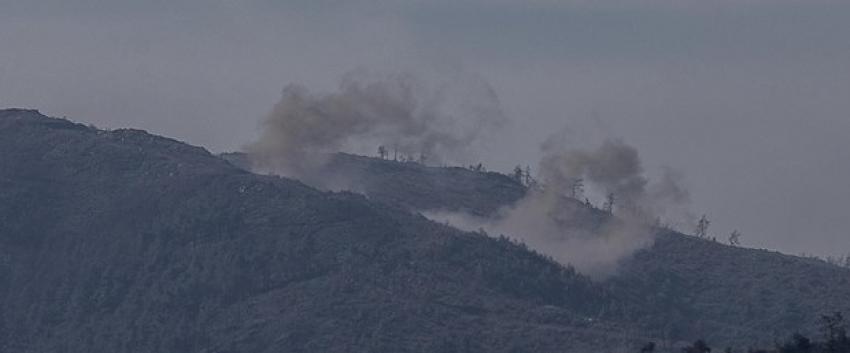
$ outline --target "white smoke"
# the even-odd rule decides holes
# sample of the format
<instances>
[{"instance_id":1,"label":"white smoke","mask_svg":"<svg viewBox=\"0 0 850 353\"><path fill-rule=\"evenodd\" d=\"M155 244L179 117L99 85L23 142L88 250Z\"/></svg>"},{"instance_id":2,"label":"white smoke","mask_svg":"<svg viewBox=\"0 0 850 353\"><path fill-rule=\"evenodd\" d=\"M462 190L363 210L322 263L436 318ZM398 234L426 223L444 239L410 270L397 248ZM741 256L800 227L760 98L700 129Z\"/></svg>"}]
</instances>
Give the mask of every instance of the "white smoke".
<instances>
[{"instance_id":1,"label":"white smoke","mask_svg":"<svg viewBox=\"0 0 850 353\"><path fill-rule=\"evenodd\" d=\"M676 211L687 215L688 193L681 184L681 175L666 167L657 181L650 180L645 174L637 150L619 140L606 140L598 148L590 150L555 148L562 145L550 140L543 144L543 157L540 163L541 186L530 188L526 196L514 205L502 209L495 218L482 218L463 214L440 212L425 212L426 217L472 231L483 229L491 235L505 235L521 241L533 249L594 278L601 279L615 273L620 263L638 250L651 245L663 217ZM601 190L606 195L610 194L623 205L614 208L613 216L577 198L574 187L577 180L582 180L586 187Z\"/></svg>"}]
</instances>

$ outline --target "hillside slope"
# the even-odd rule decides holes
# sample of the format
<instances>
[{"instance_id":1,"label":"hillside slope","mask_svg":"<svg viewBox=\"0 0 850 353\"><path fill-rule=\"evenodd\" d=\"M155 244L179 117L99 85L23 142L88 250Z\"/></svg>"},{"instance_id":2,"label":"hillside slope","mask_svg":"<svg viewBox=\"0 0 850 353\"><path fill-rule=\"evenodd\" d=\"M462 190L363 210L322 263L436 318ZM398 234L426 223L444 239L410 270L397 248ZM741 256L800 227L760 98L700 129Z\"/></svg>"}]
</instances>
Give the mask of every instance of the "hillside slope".
<instances>
[{"instance_id":1,"label":"hillside slope","mask_svg":"<svg viewBox=\"0 0 850 353\"><path fill-rule=\"evenodd\" d=\"M479 216L490 216L503 206L514 203L525 195L525 187L517 181L503 174L492 172L478 172L459 167L433 167L413 162L401 162L343 153L337 153L330 156L320 170L316 171L310 181L316 183L318 187L333 189L340 188L357 191L375 200L413 210L439 210L468 213ZM221 154L222 158L245 170L252 170L252 162L246 154L237 152Z\"/></svg>"},{"instance_id":2,"label":"hillside slope","mask_svg":"<svg viewBox=\"0 0 850 353\"><path fill-rule=\"evenodd\" d=\"M341 164L374 186L367 199L357 194L321 192L291 179L251 174L202 149L137 130L102 131L25 110L1 110L0 115L0 351L19 352L603 352L635 351L644 341L655 340L665 349L703 336L717 347L766 345L797 330L810 333L819 314L839 310L850 312L850 271L821 262L760 250L736 248L671 232L659 234L655 244L624 262L618 276L596 283L513 242L460 231L427 220L408 209L444 209L487 214L520 198L524 190L504 175L431 167L343 155Z\"/></svg>"},{"instance_id":3,"label":"hillside slope","mask_svg":"<svg viewBox=\"0 0 850 353\"><path fill-rule=\"evenodd\" d=\"M646 336L620 336L621 314L599 314L609 302L625 302L601 286L510 241L457 231L399 208L371 202L356 194L319 192L296 181L248 173L201 149L136 130L101 131L27 110L0 110L0 352L351 352L588 352L616 346L633 347Z\"/></svg>"},{"instance_id":4,"label":"hillside slope","mask_svg":"<svg viewBox=\"0 0 850 353\"><path fill-rule=\"evenodd\" d=\"M621 273L606 283L606 287L624 298L630 294L646 298L647 315L634 318L633 322L661 331L662 336L677 337L698 335L721 346L749 347L756 346L767 347L786 339L796 332L819 338L820 316L839 311L850 314L850 270L829 264L823 261L797 257L770 251L735 247L676 233L667 233L659 236L651 248L641 251L622 265Z\"/></svg>"},{"instance_id":5,"label":"hillside slope","mask_svg":"<svg viewBox=\"0 0 850 353\"><path fill-rule=\"evenodd\" d=\"M653 246L639 252L622 263L619 274L600 284L616 295L603 307L620 312L627 326L632 325L662 340L679 341L702 337L720 346L769 346L797 331L816 336L819 316L837 311L850 312L850 270L831 265L821 261L763 250L733 247L675 232L660 232ZM451 210L485 215L513 203L524 195L523 187L506 176L496 173L480 173L458 168L427 167L414 163L402 163L359 156L340 154L325 169L345 173L354 169L357 182L362 183L361 190L375 200L416 210ZM246 166L244 158L233 163Z\"/></svg>"}]
</instances>

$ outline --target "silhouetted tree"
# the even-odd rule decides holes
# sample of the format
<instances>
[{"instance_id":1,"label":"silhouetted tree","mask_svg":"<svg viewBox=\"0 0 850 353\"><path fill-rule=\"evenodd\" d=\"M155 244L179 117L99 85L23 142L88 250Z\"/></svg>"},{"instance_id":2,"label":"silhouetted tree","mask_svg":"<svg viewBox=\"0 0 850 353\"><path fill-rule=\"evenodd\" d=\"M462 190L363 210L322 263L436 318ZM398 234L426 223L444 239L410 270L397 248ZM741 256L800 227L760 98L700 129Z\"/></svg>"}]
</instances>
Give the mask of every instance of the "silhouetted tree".
<instances>
[{"instance_id":1,"label":"silhouetted tree","mask_svg":"<svg viewBox=\"0 0 850 353\"><path fill-rule=\"evenodd\" d=\"M707 218L705 214L703 214L699 220L695 231L695 235L698 237L703 238L707 237L707 233L710 222Z\"/></svg>"},{"instance_id":2,"label":"silhouetted tree","mask_svg":"<svg viewBox=\"0 0 850 353\"><path fill-rule=\"evenodd\" d=\"M519 164L514 168L512 176L517 182L521 183L525 182L523 181L524 177L524 173L522 168Z\"/></svg>"},{"instance_id":3,"label":"silhouetted tree","mask_svg":"<svg viewBox=\"0 0 850 353\"><path fill-rule=\"evenodd\" d=\"M648 342L641 348L640 353L653 353L655 350L656 346L655 342Z\"/></svg>"},{"instance_id":4,"label":"silhouetted tree","mask_svg":"<svg viewBox=\"0 0 850 353\"><path fill-rule=\"evenodd\" d=\"M385 146L381 145L378 148L378 153L380 158L382 159L386 159L388 155L388 152Z\"/></svg>"},{"instance_id":5,"label":"silhouetted tree","mask_svg":"<svg viewBox=\"0 0 850 353\"><path fill-rule=\"evenodd\" d=\"M740 245L740 240L741 234L738 230L734 230L730 235L728 240L730 245L736 246Z\"/></svg>"}]
</instances>

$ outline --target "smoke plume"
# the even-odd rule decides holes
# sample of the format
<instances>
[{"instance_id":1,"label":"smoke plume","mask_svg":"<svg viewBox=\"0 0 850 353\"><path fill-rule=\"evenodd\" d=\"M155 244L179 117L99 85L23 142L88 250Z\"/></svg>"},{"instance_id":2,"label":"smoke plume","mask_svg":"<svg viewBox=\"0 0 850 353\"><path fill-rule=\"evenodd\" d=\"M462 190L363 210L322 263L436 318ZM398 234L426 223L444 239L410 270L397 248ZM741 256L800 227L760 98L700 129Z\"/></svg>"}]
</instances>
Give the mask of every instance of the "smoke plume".
<instances>
[{"instance_id":1,"label":"smoke plume","mask_svg":"<svg viewBox=\"0 0 850 353\"><path fill-rule=\"evenodd\" d=\"M426 156L429 161L438 162L445 156L462 157L482 135L506 121L495 92L486 82L476 77L465 76L432 86L409 74L380 75L360 72L345 75L334 92L313 92L299 85L290 85L285 88L281 99L264 121L261 137L247 148L255 169L298 178L322 188L357 190L357 186L344 175L322 169L328 155L339 150L373 155L381 145L389 158ZM558 134L542 144L537 183L530 184L526 196L515 204L504 208L494 217L487 219L466 215L430 212L428 216L471 230L483 228L492 234L503 234L522 241L532 248L592 276L603 277L614 273L620 261L642 248L651 244L661 219L668 222L674 213L687 215L688 192L681 185L681 175L666 167L655 181L647 175L637 149L619 140L609 138L593 149L570 148L564 134Z\"/></svg>"},{"instance_id":2,"label":"smoke plume","mask_svg":"<svg viewBox=\"0 0 850 353\"><path fill-rule=\"evenodd\" d=\"M645 192L647 179L643 174L643 168L636 149L618 140L607 140L598 148L594 150L583 150L579 149L563 150L553 146L557 145L550 138L542 147L544 155L540 163L540 174L547 188L553 189L557 192L569 192L572 185L580 181L602 189L606 194L613 194L629 204L634 204Z\"/></svg>"},{"instance_id":3,"label":"smoke plume","mask_svg":"<svg viewBox=\"0 0 850 353\"><path fill-rule=\"evenodd\" d=\"M554 137L542 145L543 156L539 165L540 184L530 186L526 196L514 205L502 209L496 217L489 219L454 213L429 212L426 216L469 230L483 229L491 234L503 234L523 242L533 249L590 276L600 279L615 273L620 263L638 250L651 245L662 221L671 221L665 217L677 214L687 215L688 191L681 185L681 176L670 168L663 168L660 179L652 180L646 175L637 150L619 140L606 140L597 148L591 150L566 148ZM592 202L581 194L585 187L590 194L604 195L607 202L613 199L613 204L602 209L592 206Z\"/></svg>"},{"instance_id":4,"label":"smoke plume","mask_svg":"<svg viewBox=\"0 0 850 353\"><path fill-rule=\"evenodd\" d=\"M323 156L331 152L347 151L369 154L374 154L379 145L384 147L389 157L422 158L437 163L447 156L462 156L481 135L506 120L494 91L489 84L477 77L463 75L436 85L429 85L411 74L377 74L362 72L354 72L343 76L335 92L317 93L299 85L289 85L283 91L282 97L265 120L260 138L247 148L257 168L289 176L302 177L324 164Z\"/></svg>"},{"instance_id":5,"label":"smoke plume","mask_svg":"<svg viewBox=\"0 0 850 353\"><path fill-rule=\"evenodd\" d=\"M607 139L597 148L591 150L567 148L556 138L551 138L542 145L543 156L539 165L541 178L550 192L581 198L583 193L573 195L576 184L581 184L581 189L613 203L611 207L619 210L621 215L628 214L633 217L656 218L679 218L673 214L686 209L691 196L682 184L682 174L669 167L662 167L660 176L655 180L651 180L646 174L637 149L618 139Z\"/></svg>"}]
</instances>

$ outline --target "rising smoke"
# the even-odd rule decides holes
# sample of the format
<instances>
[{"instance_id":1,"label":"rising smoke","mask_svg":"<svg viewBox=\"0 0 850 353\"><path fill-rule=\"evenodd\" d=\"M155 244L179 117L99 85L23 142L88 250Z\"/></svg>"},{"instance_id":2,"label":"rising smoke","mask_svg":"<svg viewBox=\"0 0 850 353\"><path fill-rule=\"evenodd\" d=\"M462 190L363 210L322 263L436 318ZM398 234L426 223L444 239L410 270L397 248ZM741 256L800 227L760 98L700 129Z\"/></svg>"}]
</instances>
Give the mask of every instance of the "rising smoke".
<instances>
[{"instance_id":1,"label":"rising smoke","mask_svg":"<svg viewBox=\"0 0 850 353\"><path fill-rule=\"evenodd\" d=\"M381 74L354 72L343 76L336 91L317 93L299 85L290 85L285 88L281 99L263 122L263 130L259 140L247 147L254 169L294 177L323 188L358 190L358 186L337 172L326 172L321 169L332 152L344 151L372 155L380 144L392 155L400 154L406 157L426 155L433 164L448 156L461 157L487 132L502 125L506 120L494 91L484 80L467 75L432 86L411 74ZM532 248L593 277L602 278L615 272L618 264L637 250L652 244L659 218L669 222L687 215L688 192L681 185L681 175L664 167L659 178L647 177L637 149L617 139L608 139L595 149L571 148L562 133L549 138L541 146L542 157L539 164L538 183L531 187L524 198L488 219L455 213L426 212L427 216L469 230L485 229L489 234L503 234L522 241ZM600 205L605 198L611 204L603 210L587 206L591 199Z\"/></svg>"},{"instance_id":2,"label":"rising smoke","mask_svg":"<svg viewBox=\"0 0 850 353\"><path fill-rule=\"evenodd\" d=\"M426 212L426 216L469 230L483 229L490 234L503 234L521 241L534 249L595 278L604 278L616 272L618 265L636 251L651 245L661 220L670 221L669 217L687 215L688 193L681 183L681 176L669 168L663 168L660 179L652 180L644 173L643 164L636 149L619 140L606 140L597 148L590 150L568 148L553 137L542 145L543 156L539 165L540 186L530 188L526 196L514 205L502 209L497 216L489 219L454 213ZM611 195L615 203L612 207L613 216L598 208L587 207L590 200L575 191L578 182L590 192L599 195Z\"/></svg>"},{"instance_id":3,"label":"rising smoke","mask_svg":"<svg viewBox=\"0 0 850 353\"><path fill-rule=\"evenodd\" d=\"M299 85L290 85L285 88L281 99L265 119L260 139L247 148L257 169L295 177L303 177L322 166L328 153L347 151L364 154L373 154L379 145L384 146L390 155L427 160L436 163L445 160L447 156L462 157L482 134L504 123L506 119L494 90L487 82L475 76L463 75L432 85L410 74L380 74L358 71L344 75L336 91L324 93L313 92Z\"/></svg>"},{"instance_id":4,"label":"rising smoke","mask_svg":"<svg viewBox=\"0 0 850 353\"><path fill-rule=\"evenodd\" d=\"M644 194L648 181L644 174L642 165L636 149L618 140L607 140L596 150L564 149L551 138L542 145L543 155L540 164L540 175L547 188L553 189L557 192L565 192L571 189L572 185L580 181L602 189L607 195L612 194L629 205L637 203Z\"/></svg>"},{"instance_id":5,"label":"rising smoke","mask_svg":"<svg viewBox=\"0 0 850 353\"><path fill-rule=\"evenodd\" d=\"M539 165L540 175L546 186L555 192L580 198L580 195L572 195L572 189L577 183L581 183L591 195L595 194L599 198L611 196L615 208L632 216L643 217L673 219L680 218L690 200L689 193L682 183L683 179L681 173L669 167L662 167L660 176L652 180L646 175L638 150L619 139L606 139L599 147L590 150L566 147L559 136L547 140L541 147L543 156Z\"/></svg>"}]
</instances>

